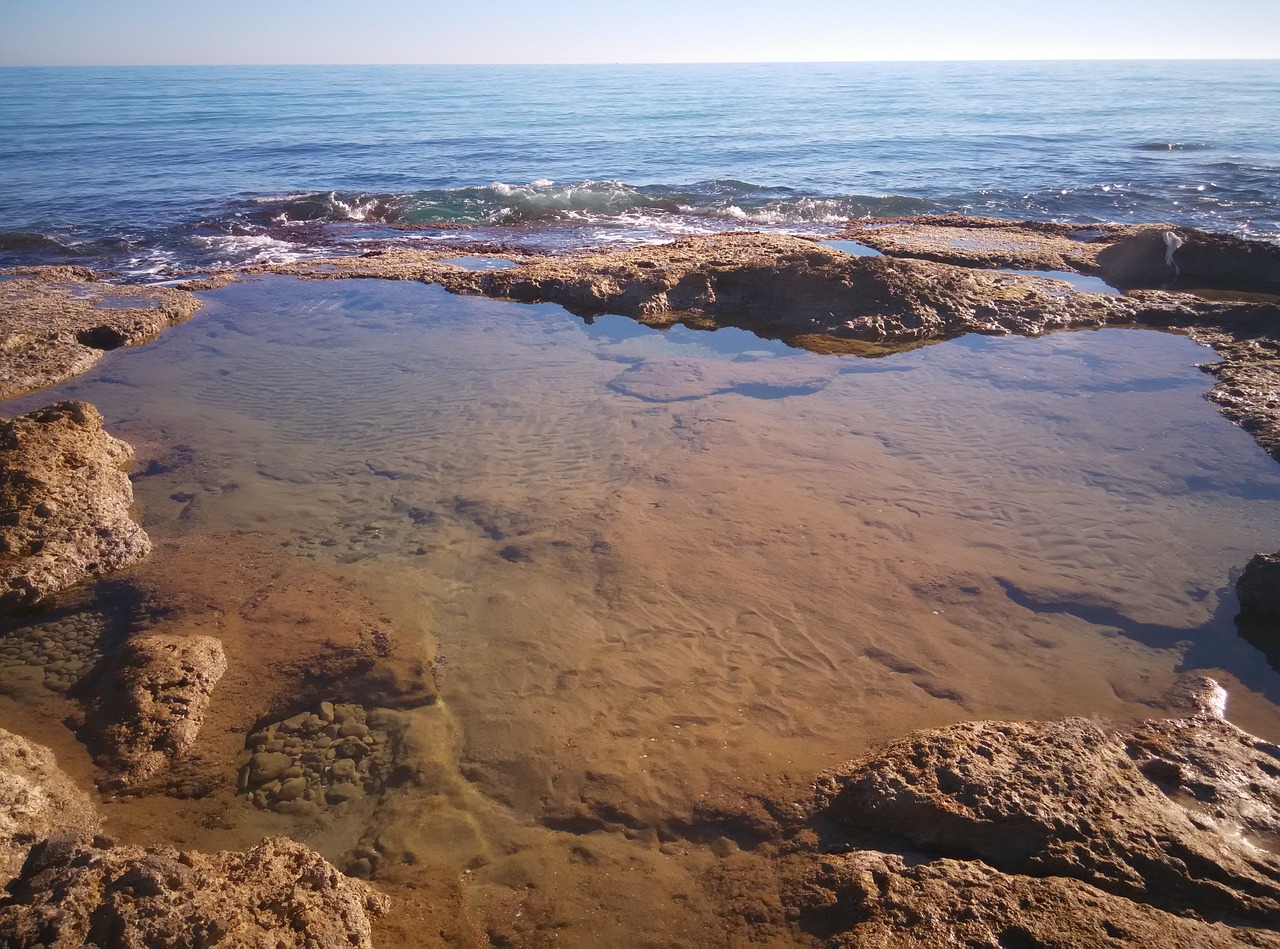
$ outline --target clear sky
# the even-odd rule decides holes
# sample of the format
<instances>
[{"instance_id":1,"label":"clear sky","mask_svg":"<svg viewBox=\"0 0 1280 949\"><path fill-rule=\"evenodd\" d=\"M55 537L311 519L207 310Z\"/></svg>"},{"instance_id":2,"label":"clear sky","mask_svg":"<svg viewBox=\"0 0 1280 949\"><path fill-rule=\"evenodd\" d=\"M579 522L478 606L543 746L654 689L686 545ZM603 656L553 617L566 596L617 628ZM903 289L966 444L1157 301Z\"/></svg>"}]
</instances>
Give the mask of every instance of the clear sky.
<instances>
[{"instance_id":1,"label":"clear sky","mask_svg":"<svg viewBox=\"0 0 1280 949\"><path fill-rule=\"evenodd\" d=\"M0 65L714 62L972 59L1215 58L1280 58L1280 0L903 0L469 0L97 0L0 0Z\"/></svg>"}]
</instances>

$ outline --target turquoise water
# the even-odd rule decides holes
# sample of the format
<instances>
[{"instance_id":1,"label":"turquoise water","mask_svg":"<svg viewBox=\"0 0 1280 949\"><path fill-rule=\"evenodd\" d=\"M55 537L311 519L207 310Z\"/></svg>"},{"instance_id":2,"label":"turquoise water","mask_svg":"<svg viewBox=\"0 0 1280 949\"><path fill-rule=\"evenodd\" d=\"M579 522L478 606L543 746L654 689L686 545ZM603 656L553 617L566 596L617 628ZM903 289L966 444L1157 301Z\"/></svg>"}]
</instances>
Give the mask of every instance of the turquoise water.
<instances>
[{"instance_id":1,"label":"turquoise water","mask_svg":"<svg viewBox=\"0 0 1280 949\"><path fill-rule=\"evenodd\" d=\"M0 69L0 264L70 260L142 276L193 266L285 259L373 241L495 241L557 247L654 240L735 227L829 229L851 217L951 211L1032 219L1158 220L1280 240L1280 61L1202 62L904 63L679 66L136 68Z\"/></svg>"}]
</instances>

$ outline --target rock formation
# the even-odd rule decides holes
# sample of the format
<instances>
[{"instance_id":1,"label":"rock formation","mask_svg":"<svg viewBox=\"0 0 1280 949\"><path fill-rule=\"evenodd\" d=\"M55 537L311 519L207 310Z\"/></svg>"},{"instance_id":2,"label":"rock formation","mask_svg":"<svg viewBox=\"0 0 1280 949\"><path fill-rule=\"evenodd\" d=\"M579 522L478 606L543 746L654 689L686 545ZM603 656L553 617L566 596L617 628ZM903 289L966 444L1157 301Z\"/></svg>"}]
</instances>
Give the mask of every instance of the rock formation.
<instances>
[{"instance_id":1,"label":"rock formation","mask_svg":"<svg viewBox=\"0 0 1280 949\"><path fill-rule=\"evenodd\" d=\"M313 851L284 837L269 837L247 851L205 854L162 847L117 846L102 837L90 842L64 838L49 839L34 847L21 875L11 885L9 899L0 904L0 939L8 945L63 947L100 946L213 946L282 947L371 946L371 917L387 912L388 898L361 881L347 878Z\"/></svg>"},{"instance_id":2,"label":"rock formation","mask_svg":"<svg viewBox=\"0 0 1280 949\"><path fill-rule=\"evenodd\" d=\"M18 874L32 845L50 836L71 834L89 838L100 828L100 820L90 800L58 766L50 750L0 728L0 887Z\"/></svg>"},{"instance_id":3,"label":"rock formation","mask_svg":"<svg viewBox=\"0 0 1280 949\"><path fill-rule=\"evenodd\" d=\"M1271 555L1257 554L1249 561L1235 586L1242 610L1236 619L1238 629L1243 637L1265 653L1273 667L1280 667L1280 552Z\"/></svg>"},{"instance_id":4,"label":"rock formation","mask_svg":"<svg viewBox=\"0 0 1280 949\"><path fill-rule=\"evenodd\" d=\"M126 471L133 449L103 431L101 416L94 407L82 402L61 402L0 424L0 612L11 612L31 606L83 580L127 567L148 555L152 547L146 533L128 516L133 493Z\"/></svg>"},{"instance_id":5,"label":"rock formation","mask_svg":"<svg viewBox=\"0 0 1280 949\"><path fill-rule=\"evenodd\" d=\"M149 342L167 328L189 319L201 304L189 291L160 287L121 287L103 283L94 272L78 267L40 267L4 271L0 287L0 400L45 387L89 369L107 350Z\"/></svg>"},{"instance_id":6,"label":"rock formation","mask_svg":"<svg viewBox=\"0 0 1280 949\"><path fill-rule=\"evenodd\" d=\"M128 640L112 657L92 701L88 717L89 745L97 751L98 764L110 775L108 782L113 789L132 788L191 752L204 720L213 688L225 673L227 665L221 642L209 636L142 635Z\"/></svg>"},{"instance_id":7,"label":"rock formation","mask_svg":"<svg viewBox=\"0 0 1280 949\"><path fill-rule=\"evenodd\" d=\"M388 911L388 899L366 884L346 877L310 849L282 837L267 838L246 851L204 854L165 847L118 846L110 838L96 834L101 823L92 803L57 766L49 750L0 730L0 882L8 884L8 892L0 902L0 944L59 947L104 946L371 946L371 918Z\"/></svg>"},{"instance_id":8,"label":"rock formation","mask_svg":"<svg viewBox=\"0 0 1280 949\"><path fill-rule=\"evenodd\" d=\"M1121 290L1158 288L1280 294L1280 245L1164 224L1122 225L1078 225L1041 222L1018 222L989 218L940 215L895 219L876 219L851 225L841 234L886 254L971 267L1069 271L1097 275ZM1172 253L1164 235L1172 231L1177 237Z\"/></svg>"},{"instance_id":9,"label":"rock formation","mask_svg":"<svg viewBox=\"0 0 1280 949\"><path fill-rule=\"evenodd\" d=\"M1280 857L1271 849L1280 829L1280 750L1219 718L1221 692L1212 680L1200 679L1183 693L1191 699L1188 717L1148 721L1115 730L1081 718L1049 723L969 722L913 735L819 777L811 816L820 855L792 874L792 894L805 929L855 945L932 945L957 941L972 945L1231 944L1280 945Z\"/></svg>"}]
</instances>

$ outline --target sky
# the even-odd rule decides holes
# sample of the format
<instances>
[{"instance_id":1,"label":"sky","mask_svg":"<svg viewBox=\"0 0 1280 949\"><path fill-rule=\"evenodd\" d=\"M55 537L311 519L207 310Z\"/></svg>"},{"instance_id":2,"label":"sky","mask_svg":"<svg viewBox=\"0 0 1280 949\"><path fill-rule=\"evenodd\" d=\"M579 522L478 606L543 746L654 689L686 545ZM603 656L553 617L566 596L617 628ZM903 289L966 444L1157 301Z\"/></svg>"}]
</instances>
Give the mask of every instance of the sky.
<instances>
[{"instance_id":1,"label":"sky","mask_svg":"<svg viewBox=\"0 0 1280 949\"><path fill-rule=\"evenodd\" d=\"M1111 59L1280 58L1280 0L961 0L648 0L642 3L596 0L476 0L461 3L429 0L0 0L0 65L209 65L213 64L763 62L976 59Z\"/></svg>"}]
</instances>

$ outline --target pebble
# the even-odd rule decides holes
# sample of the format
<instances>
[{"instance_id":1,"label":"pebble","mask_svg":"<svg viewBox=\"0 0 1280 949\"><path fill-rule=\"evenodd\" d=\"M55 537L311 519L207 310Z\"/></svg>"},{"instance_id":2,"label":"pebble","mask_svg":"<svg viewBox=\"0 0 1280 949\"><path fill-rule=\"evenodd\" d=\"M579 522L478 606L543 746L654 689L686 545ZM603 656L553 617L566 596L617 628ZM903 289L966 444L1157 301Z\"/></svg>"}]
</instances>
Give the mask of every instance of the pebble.
<instances>
[{"instance_id":1,"label":"pebble","mask_svg":"<svg viewBox=\"0 0 1280 949\"><path fill-rule=\"evenodd\" d=\"M253 731L246 741L248 759L238 774L237 789L253 806L290 814L318 813L324 807L337 805L380 789L380 778L391 771L389 757L391 749L386 733L369 727L365 708L354 704L322 702L316 711L305 711Z\"/></svg>"},{"instance_id":2,"label":"pebble","mask_svg":"<svg viewBox=\"0 0 1280 949\"><path fill-rule=\"evenodd\" d=\"M4 669L19 666L43 667L45 687L53 691L63 692L77 683L102 657L99 643L108 627L107 617L97 613L77 613L59 619L17 628L0 641L0 674Z\"/></svg>"}]
</instances>

